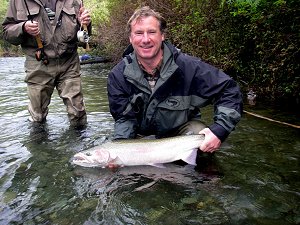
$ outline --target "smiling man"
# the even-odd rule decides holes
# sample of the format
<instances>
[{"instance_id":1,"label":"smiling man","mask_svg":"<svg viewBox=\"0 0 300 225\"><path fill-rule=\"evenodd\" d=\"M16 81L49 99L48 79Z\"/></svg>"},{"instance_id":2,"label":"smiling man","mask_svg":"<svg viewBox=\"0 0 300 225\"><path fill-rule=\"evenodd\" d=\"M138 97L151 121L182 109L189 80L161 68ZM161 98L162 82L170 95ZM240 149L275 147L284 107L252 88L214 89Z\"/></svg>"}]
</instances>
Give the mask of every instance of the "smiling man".
<instances>
[{"instance_id":1,"label":"smiling man","mask_svg":"<svg viewBox=\"0 0 300 225\"><path fill-rule=\"evenodd\" d=\"M167 24L163 17L158 13L146 6L136 10L127 23L130 45L123 55L123 60L114 67L108 76L108 95L110 111L115 121L114 139L123 139L136 138L141 136L154 135L158 138L189 134L205 134L205 139L199 147L202 152L214 152L233 130L240 119L242 110L242 95L236 82L223 72L216 68L203 62L199 59L185 54L165 40L165 32ZM209 104L214 104L214 123L207 127L200 120L200 109Z\"/></svg>"},{"instance_id":2,"label":"smiling man","mask_svg":"<svg viewBox=\"0 0 300 225\"><path fill-rule=\"evenodd\" d=\"M131 30L129 40L130 38L130 42L134 48L136 53L137 59L148 73L152 73L153 69L156 68L162 59L163 55L162 43L164 40L164 33L160 29L160 22L152 16L144 17L138 18L131 22Z\"/></svg>"}]
</instances>

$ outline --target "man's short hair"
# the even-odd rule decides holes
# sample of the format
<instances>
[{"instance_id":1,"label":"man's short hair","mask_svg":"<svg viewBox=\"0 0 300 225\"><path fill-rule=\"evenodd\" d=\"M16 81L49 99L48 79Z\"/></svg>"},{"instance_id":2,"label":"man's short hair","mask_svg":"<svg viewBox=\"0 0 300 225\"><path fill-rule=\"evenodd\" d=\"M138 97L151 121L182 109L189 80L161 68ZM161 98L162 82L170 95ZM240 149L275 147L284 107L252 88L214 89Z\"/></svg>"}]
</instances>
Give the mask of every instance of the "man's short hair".
<instances>
[{"instance_id":1,"label":"man's short hair","mask_svg":"<svg viewBox=\"0 0 300 225\"><path fill-rule=\"evenodd\" d=\"M163 34L164 33L167 26L167 23L163 16L160 13L156 12L153 10L148 6L144 6L136 10L135 11L128 21L127 24L126 29L129 34L131 31L131 26L133 21L138 21L142 19L143 18L151 16L155 17L159 22L160 26L160 30Z\"/></svg>"}]
</instances>

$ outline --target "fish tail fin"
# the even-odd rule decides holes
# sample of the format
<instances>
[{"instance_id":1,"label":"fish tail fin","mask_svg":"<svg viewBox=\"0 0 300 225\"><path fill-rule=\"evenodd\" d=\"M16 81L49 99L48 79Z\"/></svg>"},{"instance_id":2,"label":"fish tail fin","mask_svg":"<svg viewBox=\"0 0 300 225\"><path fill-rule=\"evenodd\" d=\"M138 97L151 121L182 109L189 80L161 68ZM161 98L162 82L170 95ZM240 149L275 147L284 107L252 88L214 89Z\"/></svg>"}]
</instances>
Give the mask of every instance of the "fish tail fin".
<instances>
[{"instance_id":1,"label":"fish tail fin","mask_svg":"<svg viewBox=\"0 0 300 225\"><path fill-rule=\"evenodd\" d=\"M192 165L196 166L197 164L196 165L196 160L198 149L191 149L193 150L186 153L183 156L182 154L181 160L182 160L187 163L191 165Z\"/></svg>"}]
</instances>

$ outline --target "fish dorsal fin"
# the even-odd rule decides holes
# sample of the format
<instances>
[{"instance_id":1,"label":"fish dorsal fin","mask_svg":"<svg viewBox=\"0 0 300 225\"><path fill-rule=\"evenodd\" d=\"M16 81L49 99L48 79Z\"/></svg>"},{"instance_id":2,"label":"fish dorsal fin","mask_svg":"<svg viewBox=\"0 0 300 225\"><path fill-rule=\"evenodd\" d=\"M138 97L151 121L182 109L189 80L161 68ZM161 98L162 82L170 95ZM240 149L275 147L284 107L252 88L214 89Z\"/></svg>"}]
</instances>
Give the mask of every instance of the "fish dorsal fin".
<instances>
[{"instance_id":1,"label":"fish dorsal fin","mask_svg":"<svg viewBox=\"0 0 300 225\"><path fill-rule=\"evenodd\" d=\"M197 153L198 149L193 149L192 151L184 152L185 153L181 154L180 159L187 163L191 165L195 165L195 166L197 165L196 162Z\"/></svg>"}]
</instances>

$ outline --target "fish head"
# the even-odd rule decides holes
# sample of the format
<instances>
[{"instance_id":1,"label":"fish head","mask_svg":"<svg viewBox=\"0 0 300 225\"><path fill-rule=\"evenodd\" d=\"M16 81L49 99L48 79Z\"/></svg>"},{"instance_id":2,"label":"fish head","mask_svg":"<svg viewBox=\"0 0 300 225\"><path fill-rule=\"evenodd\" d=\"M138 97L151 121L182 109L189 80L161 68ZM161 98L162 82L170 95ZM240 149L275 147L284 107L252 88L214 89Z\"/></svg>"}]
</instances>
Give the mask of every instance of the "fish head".
<instances>
[{"instance_id":1,"label":"fish head","mask_svg":"<svg viewBox=\"0 0 300 225\"><path fill-rule=\"evenodd\" d=\"M107 167L110 160L110 155L109 151L99 148L95 148L97 149L85 150L87 151L80 152L74 155L72 162L76 165L82 166L85 167Z\"/></svg>"}]
</instances>

